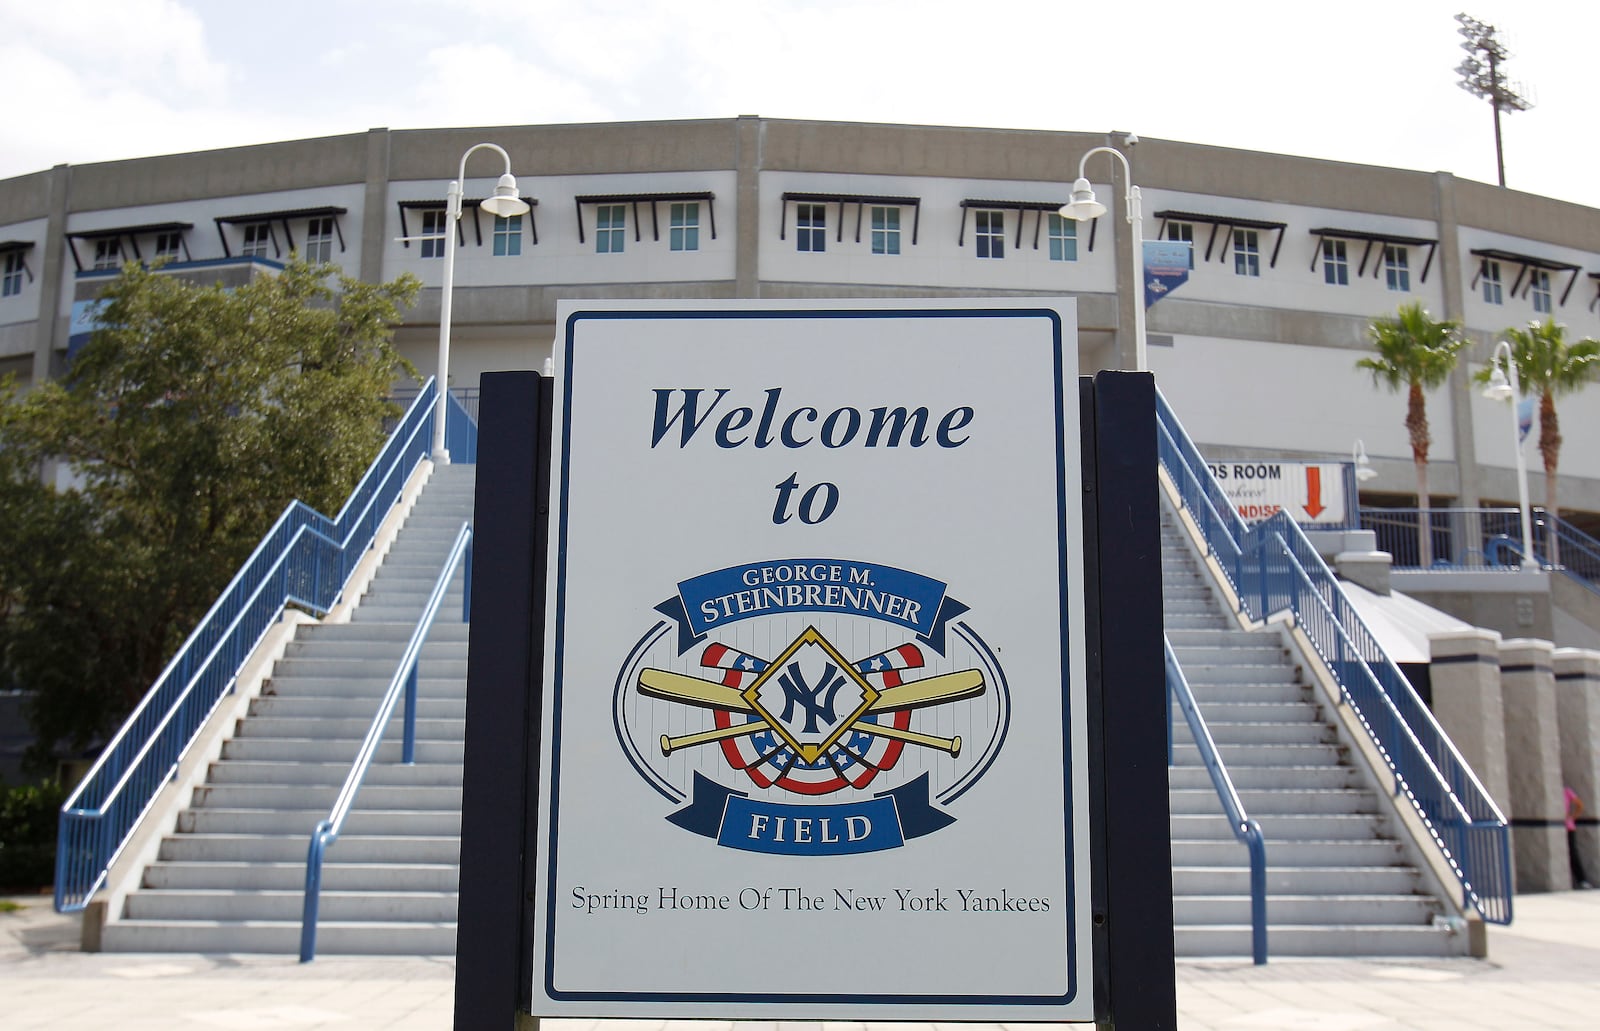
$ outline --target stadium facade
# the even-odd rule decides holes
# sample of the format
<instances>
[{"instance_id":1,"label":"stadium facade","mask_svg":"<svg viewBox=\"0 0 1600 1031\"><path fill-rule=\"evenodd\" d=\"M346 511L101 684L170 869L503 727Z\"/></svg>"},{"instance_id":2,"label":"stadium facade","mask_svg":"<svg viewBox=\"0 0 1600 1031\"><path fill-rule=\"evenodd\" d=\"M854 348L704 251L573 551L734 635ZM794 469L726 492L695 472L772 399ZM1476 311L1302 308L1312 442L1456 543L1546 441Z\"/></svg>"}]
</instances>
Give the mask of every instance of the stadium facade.
<instances>
[{"instance_id":1,"label":"stadium facade","mask_svg":"<svg viewBox=\"0 0 1600 1031\"><path fill-rule=\"evenodd\" d=\"M1354 363L1368 352L1367 323L1411 301L1466 325L1473 344L1450 384L1429 396L1435 504L1510 504L1517 495L1508 414L1470 383L1506 328L1553 316L1576 338L1600 335L1600 210L1437 174L1101 134L742 118L732 119L367 132L236 148L54 168L0 182L0 370L28 383L60 374L89 324L92 298L123 261L165 259L174 273L239 282L299 252L372 282L411 272L428 287L397 333L400 346L425 375L435 366L446 184L469 146L488 141L506 148L530 214L508 221L478 210L502 168L491 152L469 163L455 274L451 385L471 388L484 370L540 367L550 350L557 301L563 298L683 299L1063 295L1078 298L1082 369L1132 367L1135 287L1120 165L1096 156L1087 170L1110 213L1083 225L1058 217L1084 151L1108 144L1126 153L1143 194L1144 237L1193 243L1189 281L1149 308L1149 361L1160 386L1209 459L1348 460L1361 439L1380 475L1363 486L1364 500L1402 504L1415 488L1402 397L1380 391ZM1600 515L1600 392L1564 400L1560 507L1593 530ZM1544 500L1537 456L1529 446L1533 502Z\"/></svg>"}]
</instances>

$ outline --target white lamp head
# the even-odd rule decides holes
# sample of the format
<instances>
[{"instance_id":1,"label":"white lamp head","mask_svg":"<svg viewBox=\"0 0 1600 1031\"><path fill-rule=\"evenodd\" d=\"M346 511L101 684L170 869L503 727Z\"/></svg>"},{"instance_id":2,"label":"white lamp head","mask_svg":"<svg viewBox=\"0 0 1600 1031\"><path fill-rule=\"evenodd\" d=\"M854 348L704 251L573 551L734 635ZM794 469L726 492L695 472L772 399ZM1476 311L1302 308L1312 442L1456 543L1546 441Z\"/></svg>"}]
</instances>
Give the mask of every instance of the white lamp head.
<instances>
[{"instance_id":1,"label":"white lamp head","mask_svg":"<svg viewBox=\"0 0 1600 1031\"><path fill-rule=\"evenodd\" d=\"M1106 207L1095 199L1094 191L1087 178L1081 177L1074 182L1071 201L1059 209L1059 214L1075 221L1089 221L1106 213Z\"/></svg>"},{"instance_id":2,"label":"white lamp head","mask_svg":"<svg viewBox=\"0 0 1600 1031\"><path fill-rule=\"evenodd\" d=\"M483 200L480 204L481 209L495 216L508 218L527 213L531 206L520 198L515 177L508 171L500 176L492 196Z\"/></svg>"},{"instance_id":3,"label":"white lamp head","mask_svg":"<svg viewBox=\"0 0 1600 1031\"><path fill-rule=\"evenodd\" d=\"M1361 483L1375 478L1378 474L1377 470L1372 468L1363 441L1356 440L1353 453L1356 479Z\"/></svg>"},{"instance_id":4,"label":"white lamp head","mask_svg":"<svg viewBox=\"0 0 1600 1031\"><path fill-rule=\"evenodd\" d=\"M1513 390L1501 366L1497 363L1494 367L1488 384L1483 391L1483 396L1493 401L1505 401L1513 398Z\"/></svg>"}]
</instances>

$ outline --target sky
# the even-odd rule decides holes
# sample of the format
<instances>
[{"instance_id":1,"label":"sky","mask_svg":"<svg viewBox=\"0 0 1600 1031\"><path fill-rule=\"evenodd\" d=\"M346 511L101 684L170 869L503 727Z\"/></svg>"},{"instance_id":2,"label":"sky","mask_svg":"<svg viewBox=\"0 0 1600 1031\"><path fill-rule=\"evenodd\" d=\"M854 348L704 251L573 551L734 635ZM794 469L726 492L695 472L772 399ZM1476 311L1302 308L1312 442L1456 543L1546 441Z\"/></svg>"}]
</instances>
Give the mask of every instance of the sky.
<instances>
[{"instance_id":1,"label":"sky","mask_svg":"<svg viewBox=\"0 0 1600 1031\"><path fill-rule=\"evenodd\" d=\"M0 127L0 178L77 163L393 128L763 116L785 118L1109 132L1453 174L1496 182L1492 110L1458 86L1458 10L1498 27L1513 53L1504 71L1536 101L1532 110L1502 115L1508 187L1600 207L1600 148L1594 129L1593 44L1600 35L1600 4L1590 0L1345 0L1338 4L1246 0L1073 4L1032 0L505 0L50 0L0 0L0 63L14 92Z\"/></svg>"}]
</instances>

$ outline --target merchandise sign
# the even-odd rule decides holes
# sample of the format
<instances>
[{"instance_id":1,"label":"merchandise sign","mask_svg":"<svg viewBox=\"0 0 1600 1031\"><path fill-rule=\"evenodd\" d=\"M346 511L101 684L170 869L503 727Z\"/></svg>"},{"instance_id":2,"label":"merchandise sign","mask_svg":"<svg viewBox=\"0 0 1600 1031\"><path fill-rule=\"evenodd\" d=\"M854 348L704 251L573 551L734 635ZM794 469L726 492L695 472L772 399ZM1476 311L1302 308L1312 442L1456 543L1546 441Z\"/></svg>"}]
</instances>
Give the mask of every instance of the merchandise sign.
<instances>
[{"instance_id":1,"label":"merchandise sign","mask_svg":"<svg viewBox=\"0 0 1600 1031\"><path fill-rule=\"evenodd\" d=\"M1284 510L1292 520L1304 526L1334 527L1347 526L1351 519L1348 503L1347 481L1354 473L1350 463L1307 463L1266 461L1208 462L1208 467L1242 519L1249 523L1260 522Z\"/></svg>"},{"instance_id":2,"label":"merchandise sign","mask_svg":"<svg viewBox=\"0 0 1600 1031\"><path fill-rule=\"evenodd\" d=\"M726 305L563 304L558 323L542 728L532 1013L553 1016L1093 1021L1094 1015L1077 347L1072 300L730 303Z\"/></svg>"},{"instance_id":3,"label":"merchandise sign","mask_svg":"<svg viewBox=\"0 0 1600 1031\"><path fill-rule=\"evenodd\" d=\"M1143 241L1145 293L1144 303L1147 309L1172 291L1187 282L1193 262L1193 244L1185 241L1161 241Z\"/></svg>"}]
</instances>

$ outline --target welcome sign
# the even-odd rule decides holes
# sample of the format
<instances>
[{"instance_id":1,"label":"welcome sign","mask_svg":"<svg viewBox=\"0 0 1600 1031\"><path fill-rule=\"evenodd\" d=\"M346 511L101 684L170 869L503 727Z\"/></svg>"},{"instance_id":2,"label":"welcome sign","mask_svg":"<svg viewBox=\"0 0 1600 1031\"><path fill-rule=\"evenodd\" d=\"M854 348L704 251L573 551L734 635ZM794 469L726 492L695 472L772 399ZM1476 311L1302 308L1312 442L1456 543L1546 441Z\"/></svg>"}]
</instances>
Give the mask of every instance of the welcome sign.
<instances>
[{"instance_id":1,"label":"welcome sign","mask_svg":"<svg viewBox=\"0 0 1600 1031\"><path fill-rule=\"evenodd\" d=\"M541 1015L1093 1020L1089 898L1089 830L1075 312L1071 300L1009 303L903 303L563 306L558 325L538 837L533 1012Z\"/></svg>"}]
</instances>

